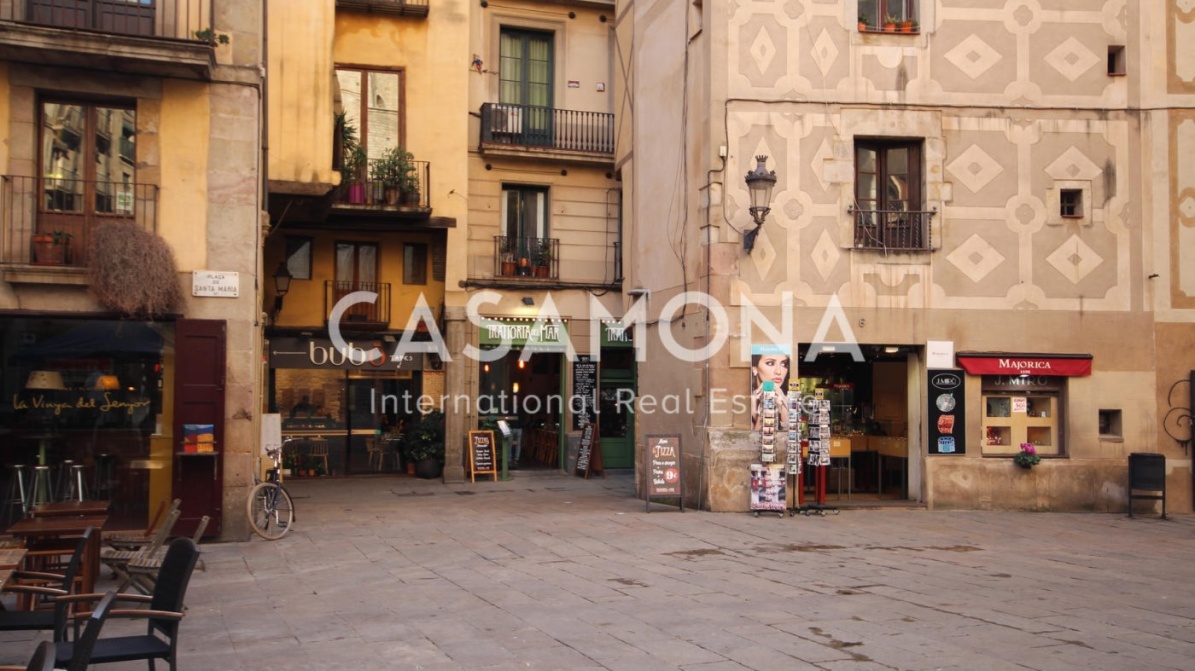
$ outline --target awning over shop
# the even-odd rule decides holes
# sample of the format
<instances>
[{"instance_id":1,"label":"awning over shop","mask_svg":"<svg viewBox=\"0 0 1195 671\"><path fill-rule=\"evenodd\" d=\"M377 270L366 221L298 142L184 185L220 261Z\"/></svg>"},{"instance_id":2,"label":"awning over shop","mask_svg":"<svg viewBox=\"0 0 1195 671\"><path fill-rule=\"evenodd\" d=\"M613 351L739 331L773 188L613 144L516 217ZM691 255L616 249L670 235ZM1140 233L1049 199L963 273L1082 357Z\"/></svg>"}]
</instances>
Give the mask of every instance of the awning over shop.
<instances>
[{"instance_id":1,"label":"awning over shop","mask_svg":"<svg viewBox=\"0 0 1195 671\"><path fill-rule=\"evenodd\" d=\"M975 375L1044 376L1089 376L1092 370L1092 354L1036 354L993 352L959 352L957 356L960 367L970 374Z\"/></svg>"}]
</instances>

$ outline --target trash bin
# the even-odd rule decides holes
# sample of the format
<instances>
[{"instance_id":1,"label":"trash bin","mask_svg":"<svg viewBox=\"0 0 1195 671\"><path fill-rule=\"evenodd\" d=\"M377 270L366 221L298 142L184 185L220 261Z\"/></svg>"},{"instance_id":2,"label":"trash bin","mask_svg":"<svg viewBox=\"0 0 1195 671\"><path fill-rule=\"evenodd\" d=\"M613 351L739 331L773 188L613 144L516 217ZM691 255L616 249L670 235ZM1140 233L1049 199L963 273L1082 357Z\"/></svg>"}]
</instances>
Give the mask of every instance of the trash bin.
<instances>
[{"instance_id":1,"label":"trash bin","mask_svg":"<svg viewBox=\"0 0 1195 671\"><path fill-rule=\"evenodd\" d=\"M1133 503L1134 499L1151 500L1160 500L1162 504L1162 511L1161 518L1166 520L1165 507L1165 494L1166 478L1165 455L1158 453L1130 453L1129 458L1128 509L1128 516L1133 517ZM1138 490L1156 493L1149 494L1134 493Z\"/></svg>"}]
</instances>

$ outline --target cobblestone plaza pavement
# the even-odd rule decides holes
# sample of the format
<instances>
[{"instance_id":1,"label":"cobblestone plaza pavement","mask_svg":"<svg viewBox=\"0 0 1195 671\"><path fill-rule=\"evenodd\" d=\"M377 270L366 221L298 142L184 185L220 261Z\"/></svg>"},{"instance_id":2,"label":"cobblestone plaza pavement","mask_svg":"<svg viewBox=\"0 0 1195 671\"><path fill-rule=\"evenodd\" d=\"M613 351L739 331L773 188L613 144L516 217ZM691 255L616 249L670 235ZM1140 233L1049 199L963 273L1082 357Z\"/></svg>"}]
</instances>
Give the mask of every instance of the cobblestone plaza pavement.
<instances>
[{"instance_id":1,"label":"cobblestone plaza pavement","mask_svg":"<svg viewBox=\"0 0 1195 671\"><path fill-rule=\"evenodd\" d=\"M291 482L298 513L297 529L283 540L204 544L205 569L192 579L181 639L181 671L452 669L612 669L617 670L862 669L1192 669L1195 658L1195 518L1083 514L865 509L818 517L710 513L653 505L650 515L633 495L632 475L589 479L516 473L512 481L454 485L396 477ZM37 635L10 633L0 638L0 663L25 663ZM105 634L140 628L128 621L111 621ZM132 662L98 667L112 671L147 668Z\"/></svg>"}]
</instances>

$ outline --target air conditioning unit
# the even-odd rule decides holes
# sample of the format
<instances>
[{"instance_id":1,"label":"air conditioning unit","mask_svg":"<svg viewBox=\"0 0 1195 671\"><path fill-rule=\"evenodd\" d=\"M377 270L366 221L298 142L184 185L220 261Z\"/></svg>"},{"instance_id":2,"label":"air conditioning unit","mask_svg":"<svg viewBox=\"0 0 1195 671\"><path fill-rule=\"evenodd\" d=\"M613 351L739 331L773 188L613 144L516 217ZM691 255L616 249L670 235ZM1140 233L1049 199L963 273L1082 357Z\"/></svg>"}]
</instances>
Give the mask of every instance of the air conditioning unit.
<instances>
[{"instance_id":1,"label":"air conditioning unit","mask_svg":"<svg viewBox=\"0 0 1195 671\"><path fill-rule=\"evenodd\" d=\"M522 109L518 107L504 106L494 106L491 111L491 120L492 132L504 134L522 134Z\"/></svg>"}]
</instances>

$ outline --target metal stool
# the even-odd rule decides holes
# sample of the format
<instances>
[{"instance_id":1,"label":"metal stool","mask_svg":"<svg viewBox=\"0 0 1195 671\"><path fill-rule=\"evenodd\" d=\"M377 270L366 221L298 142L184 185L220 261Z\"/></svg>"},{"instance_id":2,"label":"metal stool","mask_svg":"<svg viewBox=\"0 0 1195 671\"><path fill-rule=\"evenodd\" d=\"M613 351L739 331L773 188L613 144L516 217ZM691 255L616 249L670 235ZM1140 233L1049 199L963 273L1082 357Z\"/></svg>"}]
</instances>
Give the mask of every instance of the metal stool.
<instances>
[{"instance_id":1,"label":"metal stool","mask_svg":"<svg viewBox=\"0 0 1195 671\"><path fill-rule=\"evenodd\" d=\"M46 465L38 465L33 467L33 471L32 482L30 486L30 492L27 500L29 509L39 504L51 501L53 496L53 489L51 479L51 467Z\"/></svg>"},{"instance_id":2,"label":"metal stool","mask_svg":"<svg viewBox=\"0 0 1195 671\"><path fill-rule=\"evenodd\" d=\"M92 495L98 500L106 500L111 498L113 478L114 459L111 454L103 453L96 456L91 489Z\"/></svg>"},{"instance_id":3,"label":"metal stool","mask_svg":"<svg viewBox=\"0 0 1195 671\"><path fill-rule=\"evenodd\" d=\"M66 459L60 463L53 477L53 496L52 500L57 501L69 500L68 491L71 487L71 480L74 461L70 459Z\"/></svg>"},{"instance_id":4,"label":"metal stool","mask_svg":"<svg viewBox=\"0 0 1195 671\"><path fill-rule=\"evenodd\" d=\"M84 501L87 497L84 475L85 466L82 464L71 464L69 467L69 472L64 475L65 482L60 483L59 501Z\"/></svg>"},{"instance_id":5,"label":"metal stool","mask_svg":"<svg viewBox=\"0 0 1195 671\"><path fill-rule=\"evenodd\" d=\"M29 507L27 498L26 479L27 466L20 464L15 464L9 467L11 471L8 489L3 506L3 518L7 524L28 514Z\"/></svg>"}]
</instances>

